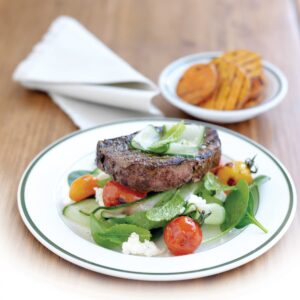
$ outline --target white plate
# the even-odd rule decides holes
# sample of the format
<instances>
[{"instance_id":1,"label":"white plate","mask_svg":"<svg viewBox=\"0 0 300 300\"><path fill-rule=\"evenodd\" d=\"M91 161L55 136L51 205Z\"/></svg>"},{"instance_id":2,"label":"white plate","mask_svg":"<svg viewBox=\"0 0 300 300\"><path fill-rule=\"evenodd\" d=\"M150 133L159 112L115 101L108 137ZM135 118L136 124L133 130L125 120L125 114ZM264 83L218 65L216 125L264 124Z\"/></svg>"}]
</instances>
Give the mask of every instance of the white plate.
<instances>
[{"instance_id":1,"label":"white plate","mask_svg":"<svg viewBox=\"0 0 300 300\"><path fill-rule=\"evenodd\" d=\"M266 87L264 91L263 100L259 105L247 109L230 111L221 111L205 109L185 102L177 96L176 89L178 82L187 68L192 65L198 63L204 63L208 62L213 58L220 55L222 52L206 52L183 57L173 62L164 69L161 74L159 80L159 84L161 91L164 96L170 103L189 114L197 118L204 120L221 123L231 123L243 121L252 118L277 106L284 98L288 89L288 84L285 75L276 67L272 64L266 61L263 61L263 69L266 80Z\"/></svg>"},{"instance_id":2,"label":"white plate","mask_svg":"<svg viewBox=\"0 0 300 300\"><path fill-rule=\"evenodd\" d=\"M158 126L167 123L173 123L179 120L171 119L137 119L103 125L82 131L78 131L59 140L40 153L30 164L24 174L19 185L18 198L19 210L24 222L34 236L46 247L61 257L82 267L98 272L119 277L142 280L180 280L207 276L233 269L254 259L268 250L281 238L288 228L294 216L296 207L296 195L294 186L290 177L284 167L272 154L262 147L249 139L230 130L215 126L219 133L222 143L222 152L229 157L241 160L257 154L256 161L259 167L259 173L271 176L272 180L263 186L260 191L261 199L257 213L257 217L269 231L266 235L252 225L224 241L220 241L212 247L199 248L198 252L190 255L174 257L145 257L129 256L97 246L83 233L76 233L76 229L66 223L62 215L62 208L68 201L68 187L66 181L69 172L78 169L91 169L94 165L96 144L99 139L110 138L128 134L143 128L150 123Z\"/></svg>"}]
</instances>

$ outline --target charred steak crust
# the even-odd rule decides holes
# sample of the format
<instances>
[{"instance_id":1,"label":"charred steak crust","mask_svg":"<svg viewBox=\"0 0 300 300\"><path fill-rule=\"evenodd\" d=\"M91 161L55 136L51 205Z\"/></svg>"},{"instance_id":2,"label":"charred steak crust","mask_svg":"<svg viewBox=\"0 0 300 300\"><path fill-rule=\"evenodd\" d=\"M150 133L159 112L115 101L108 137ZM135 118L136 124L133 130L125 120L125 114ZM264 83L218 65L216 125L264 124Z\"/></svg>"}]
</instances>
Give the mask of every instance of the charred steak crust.
<instances>
[{"instance_id":1,"label":"charred steak crust","mask_svg":"<svg viewBox=\"0 0 300 300\"><path fill-rule=\"evenodd\" d=\"M217 131L211 128L206 128L204 142L199 150L199 154L193 158L188 158L179 156L157 155L147 153L134 149L130 148L130 142L132 138L136 133L126 136L99 141L97 145L97 154L96 161L98 168L111 175L114 180L137 191L148 192L152 191L155 192L163 191L178 187L190 181L198 181L212 168L218 165L221 157L221 143Z\"/></svg>"}]
</instances>

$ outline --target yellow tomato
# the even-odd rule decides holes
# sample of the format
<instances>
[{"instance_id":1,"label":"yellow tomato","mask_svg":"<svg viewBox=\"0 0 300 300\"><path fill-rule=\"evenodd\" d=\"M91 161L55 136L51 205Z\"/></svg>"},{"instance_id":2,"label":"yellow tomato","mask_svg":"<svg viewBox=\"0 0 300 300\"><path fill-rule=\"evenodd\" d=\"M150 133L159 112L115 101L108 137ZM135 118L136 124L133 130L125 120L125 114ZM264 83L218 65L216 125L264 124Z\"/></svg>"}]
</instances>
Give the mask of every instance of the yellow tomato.
<instances>
[{"instance_id":1,"label":"yellow tomato","mask_svg":"<svg viewBox=\"0 0 300 300\"><path fill-rule=\"evenodd\" d=\"M249 184L251 184L253 180L249 166L244 162L240 161L235 161L227 163L223 166L219 167L217 171L217 175L219 179L223 184L230 185L236 185L238 181L242 179L246 181Z\"/></svg>"},{"instance_id":2,"label":"yellow tomato","mask_svg":"<svg viewBox=\"0 0 300 300\"><path fill-rule=\"evenodd\" d=\"M70 187L69 195L72 200L75 201L80 201L85 199L91 196L95 195L95 188L99 186L97 184L97 180L92 174L89 174L81 176L73 181Z\"/></svg>"}]
</instances>

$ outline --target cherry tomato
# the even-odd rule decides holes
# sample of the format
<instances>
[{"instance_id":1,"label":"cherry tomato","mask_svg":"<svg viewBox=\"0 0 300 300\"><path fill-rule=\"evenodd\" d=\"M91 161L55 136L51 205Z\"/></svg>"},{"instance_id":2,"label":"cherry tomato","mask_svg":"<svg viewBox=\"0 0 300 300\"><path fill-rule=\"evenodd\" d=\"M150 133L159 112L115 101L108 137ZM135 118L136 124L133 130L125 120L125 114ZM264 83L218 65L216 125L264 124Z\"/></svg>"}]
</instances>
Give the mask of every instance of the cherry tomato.
<instances>
[{"instance_id":1,"label":"cherry tomato","mask_svg":"<svg viewBox=\"0 0 300 300\"><path fill-rule=\"evenodd\" d=\"M243 179L249 184L251 184L253 180L249 166L244 162L240 161L234 161L232 162L226 163L225 165L219 168L218 169L216 174L221 182L227 185L236 185L239 180Z\"/></svg>"},{"instance_id":2,"label":"cherry tomato","mask_svg":"<svg viewBox=\"0 0 300 300\"><path fill-rule=\"evenodd\" d=\"M93 175L89 174L87 174L79 177L73 181L70 187L69 194L70 198L74 201L80 201L85 199L96 194L94 188L97 187L97 180Z\"/></svg>"},{"instance_id":3,"label":"cherry tomato","mask_svg":"<svg viewBox=\"0 0 300 300\"><path fill-rule=\"evenodd\" d=\"M186 216L181 216L168 223L164 230L164 240L170 252L174 255L182 255L189 254L195 251L201 243L202 239L202 231L198 223L191 218Z\"/></svg>"},{"instance_id":4,"label":"cherry tomato","mask_svg":"<svg viewBox=\"0 0 300 300\"><path fill-rule=\"evenodd\" d=\"M146 196L146 193L135 191L117 182L113 181L109 181L104 187L103 192L103 199L105 206L109 207L110 206L114 206L119 205L125 203L133 202L143 198Z\"/></svg>"}]
</instances>

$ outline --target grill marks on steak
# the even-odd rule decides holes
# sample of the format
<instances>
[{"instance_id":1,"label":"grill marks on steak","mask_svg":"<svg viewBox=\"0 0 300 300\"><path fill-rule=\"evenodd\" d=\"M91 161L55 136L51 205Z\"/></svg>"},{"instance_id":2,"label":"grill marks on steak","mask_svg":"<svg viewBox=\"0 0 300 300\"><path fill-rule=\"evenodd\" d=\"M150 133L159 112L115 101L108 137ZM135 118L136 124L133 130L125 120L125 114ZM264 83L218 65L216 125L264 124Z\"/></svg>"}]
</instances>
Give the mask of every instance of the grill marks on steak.
<instances>
[{"instance_id":1,"label":"grill marks on steak","mask_svg":"<svg viewBox=\"0 0 300 300\"><path fill-rule=\"evenodd\" d=\"M130 148L130 142L132 138L136 133L129 135L107 140L99 141L97 145L97 156L96 161L98 168L111 175L114 180L137 191L148 192L152 191L156 192L163 191L178 187L190 181L198 181L212 168L218 165L221 157L221 143L216 130L210 128L206 128L204 142L199 150L199 154L193 158L187 158L179 156L158 155L146 153L139 150Z\"/></svg>"}]
</instances>

